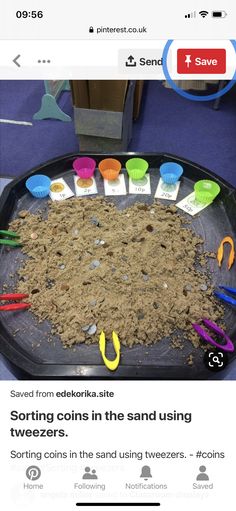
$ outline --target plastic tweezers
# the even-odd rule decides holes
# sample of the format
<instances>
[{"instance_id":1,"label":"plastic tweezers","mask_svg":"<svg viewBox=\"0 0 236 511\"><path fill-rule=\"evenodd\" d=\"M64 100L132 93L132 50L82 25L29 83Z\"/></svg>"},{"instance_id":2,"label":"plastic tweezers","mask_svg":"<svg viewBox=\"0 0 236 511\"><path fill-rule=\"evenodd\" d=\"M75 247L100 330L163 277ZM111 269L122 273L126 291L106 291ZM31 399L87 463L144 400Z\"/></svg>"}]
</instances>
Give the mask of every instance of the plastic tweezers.
<instances>
[{"instance_id":1,"label":"plastic tweezers","mask_svg":"<svg viewBox=\"0 0 236 511\"><path fill-rule=\"evenodd\" d=\"M0 244L14 247L18 247L22 246L21 243L16 239L21 237L16 233L12 231L4 230L0 230L0 235L5 236L11 239L5 239L7 238L1 239L0 240Z\"/></svg>"},{"instance_id":2,"label":"plastic tweezers","mask_svg":"<svg viewBox=\"0 0 236 511\"><path fill-rule=\"evenodd\" d=\"M223 293L218 292L214 292L214 294L217 298L221 299L227 303L228 303L235 306L236 304L236 300L233 298ZM234 288L226 286L219 286L219 288L224 290L235 295L236 295L236 288Z\"/></svg>"},{"instance_id":3,"label":"plastic tweezers","mask_svg":"<svg viewBox=\"0 0 236 511\"><path fill-rule=\"evenodd\" d=\"M0 305L0 311L11 311L27 309L27 308L31 307L31 303L26 303L22 302L20 303L12 303L5 305ZM29 295L27 294L20 294L14 293L16 294L1 294L0 297L0 301L15 301L24 299L29 297Z\"/></svg>"},{"instance_id":4,"label":"plastic tweezers","mask_svg":"<svg viewBox=\"0 0 236 511\"><path fill-rule=\"evenodd\" d=\"M120 342L118 336L113 330L112 335L113 345L116 356L114 360L110 360L106 357L105 353L106 349L106 342L105 333L102 331L100 335L99 342L99 347L104 363L108 369L112 371L116 370L119 364L120 360Z\"/></svg>"},{"instance_id":5,"label":"plastic tweezers","mask_svg":"<svg viewBox=\"0 0 236 511\"><path fill-rule=\"evenodd\" d=\"M227 334L217 325L213 322L209 320L204 318L202 321L208 328L225 340L225 344L220 344L215 341L201 326L195 323L192 324L192 325L194 329L203 340L222 350L222 351L233 352L234 350L234 345L233 343Z\"/></svg>"}]
</instances>

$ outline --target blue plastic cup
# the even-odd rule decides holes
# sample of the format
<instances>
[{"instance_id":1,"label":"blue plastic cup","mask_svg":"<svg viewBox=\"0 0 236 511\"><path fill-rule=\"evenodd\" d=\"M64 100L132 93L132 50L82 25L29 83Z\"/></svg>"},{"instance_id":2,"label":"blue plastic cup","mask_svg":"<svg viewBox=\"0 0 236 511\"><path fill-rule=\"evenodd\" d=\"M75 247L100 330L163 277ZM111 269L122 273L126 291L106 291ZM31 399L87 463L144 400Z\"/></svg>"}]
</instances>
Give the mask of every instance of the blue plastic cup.
<instances>
[{"instance_id":1,"label":"blue plastic cup","mask_svg":"<svg viewBox=\"0 0 236 511\"><path fill-rule=\"evenodd\" d=\"M160 173L164 183L169 184L175 184L179 179L183 173L183 169L181 165L173 162L165 162L167 163L163 163L160 167Z\"/></svg>"},{"instance_id":2,"label":"blue plastic cup","mask_svg":"<svg viewBox=\"0 0 236 511\"><path fill-rule=\"evenodd\" d=\"M49 177L45 175L39 175L41 174L37 175L34 175L27 179L26 183L26 187L33 197L38 198L43 198L49 195L51 181Z\"/></svg>"}]
</instances>

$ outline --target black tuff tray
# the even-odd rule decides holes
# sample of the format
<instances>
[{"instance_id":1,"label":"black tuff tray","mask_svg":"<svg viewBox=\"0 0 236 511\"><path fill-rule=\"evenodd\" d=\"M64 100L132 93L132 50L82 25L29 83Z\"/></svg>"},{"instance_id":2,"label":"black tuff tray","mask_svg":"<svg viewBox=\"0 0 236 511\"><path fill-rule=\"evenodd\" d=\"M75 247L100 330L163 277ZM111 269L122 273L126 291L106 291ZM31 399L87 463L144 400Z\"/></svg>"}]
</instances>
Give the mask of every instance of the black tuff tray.
<instances>
[{"instance_id":1,"label":"black tuff tray","mask_svg":"<svg viewBox=\"0 0 236 511\"><path fill-rule=\"evenodd\" d=\"M130 349L122 346L122 359L119 367L115 372L111 372L103 365L97 344L88 346L84 344L75 346L75 352L71 349L63 349L60 339L55 336L52 343L47 342L50 326L49 322L38 323L30 310L21 314L12 312L0 313L0 344L1 352L19 372L20 377L51 379L62 378L141 379L202 379L211 378L213 373L209 372L203 362L203 349L194 349L190 342L185 341L183 350L170 348L171 339L165 339L152 346L137 345ZM169 154L120 153L112 155L124 164L129 157L136 156L144 157L149 162L152 196L130 195L122 197L112 198L119 208L125 208L137 201L152 203L159 176L159 165L166 161L175 161L184 166L184 173L178 198L180 200L193 190L193 183L200 179L215 179L221 185L221 193L211 206L192 219L192 227L204 240L204 250L215 252L219 243L224 236L230 235L236 239L236 191L225 182L209 171L191 162ZM72 160L80 154L70 154L45 163L9 184L4 191L0 199L0 229L6 229L10 221L23 209L28 209L32 212L38 211L47 204L47 199L35 200L25 189L25 178L37 173L43 173L52 178L62 176L73 186ZM16 288L16 276L10 279L10 274L15 274L24 256L19 249L7 251L5 247L0 247L0 290L4 283L10 284L13 292ZM215 260L209 259L209 266L213 285L224 284L236 287L236 272L227 270L225 263L220 271ZM227 326L227 333L235 340L236 334L236 314L232 307L225 305L225 319ZM97 177L98 193L104 194L102 178ZM111 155L88 153L98 162L103 158ZM186 360L191 352L194 357L194 366L189 366ZM235 358L236 354L229 354L230 363ZM108 350L108 356L112 356L112 350ZM170 201L162 201L169 205ZM125 171L126 184L127 176Z\"/></svg>"}]
</instances>

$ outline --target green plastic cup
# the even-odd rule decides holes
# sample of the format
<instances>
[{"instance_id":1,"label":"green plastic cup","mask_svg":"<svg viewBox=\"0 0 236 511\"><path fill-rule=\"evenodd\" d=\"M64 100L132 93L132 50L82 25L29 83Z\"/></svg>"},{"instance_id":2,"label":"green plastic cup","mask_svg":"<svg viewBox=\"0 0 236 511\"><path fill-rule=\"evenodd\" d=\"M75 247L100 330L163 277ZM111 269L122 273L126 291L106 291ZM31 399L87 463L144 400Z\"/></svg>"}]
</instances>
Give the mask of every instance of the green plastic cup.
<instances>
[{"instance_id":1,"label":"green plastic cup","mask_svg":"<svg viewBox=\"0 0 236 511\"><path fill-rule=\"evenodd\" d=\"M194 186L195 195L195 199L199 202L203 204L210 204L216 197L220 192L220 186L215 182L211 180L201 180L197 182L196 182Z\"/></svg>"},{"instance_id":2,"label":"green plastic cup","mask_svg":"<svg viewBox=\"0 0 236 511\"><path fill-rule=\"evenodd\" d=\"M147 161L141 158L130 158L126 163L126 167L129 177L134 180L138 180L142 179L145 175L148 169L149 165Z\"/></svg>"}]
</instances>

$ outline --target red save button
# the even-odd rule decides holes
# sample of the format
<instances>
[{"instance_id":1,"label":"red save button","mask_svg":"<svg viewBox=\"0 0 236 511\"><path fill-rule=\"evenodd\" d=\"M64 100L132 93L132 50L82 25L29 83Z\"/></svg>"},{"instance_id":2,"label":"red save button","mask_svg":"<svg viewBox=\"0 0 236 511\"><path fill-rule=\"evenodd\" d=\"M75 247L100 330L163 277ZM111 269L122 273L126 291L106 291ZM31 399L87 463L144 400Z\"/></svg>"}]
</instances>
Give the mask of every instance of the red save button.
<instances>
[{"instance_id":1,"label":"red save button","mask_svg":"<svg viewBox=\"0 0 236 511\"><path fill-rule=\"evenodd\" d=\"M224 74L226 71L226 49L197 49L177 49L177 72L180 74Z\"/></svg>"}]
</instances>

